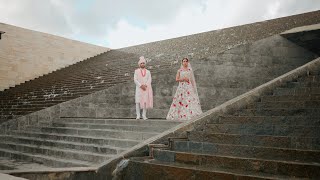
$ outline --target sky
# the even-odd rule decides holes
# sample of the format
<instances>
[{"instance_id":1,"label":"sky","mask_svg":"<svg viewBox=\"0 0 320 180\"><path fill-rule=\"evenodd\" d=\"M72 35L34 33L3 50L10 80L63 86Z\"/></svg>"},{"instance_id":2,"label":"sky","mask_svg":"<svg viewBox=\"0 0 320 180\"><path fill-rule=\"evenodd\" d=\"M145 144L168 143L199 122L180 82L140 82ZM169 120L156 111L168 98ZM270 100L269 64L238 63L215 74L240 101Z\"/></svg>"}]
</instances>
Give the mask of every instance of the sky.
<instances>
[{"instance_id":1,"label":"sky","mask_svg":"<svg viewBox=\"0 0 320 180\"><path fill-rule=\"evenodd\" d=\"M214 0L0 0L0 22L38 31L43 32L114 49L167 39L239 25L307 12L311 11L320 10L320 0Z\"/></svg>"}]
</instances>

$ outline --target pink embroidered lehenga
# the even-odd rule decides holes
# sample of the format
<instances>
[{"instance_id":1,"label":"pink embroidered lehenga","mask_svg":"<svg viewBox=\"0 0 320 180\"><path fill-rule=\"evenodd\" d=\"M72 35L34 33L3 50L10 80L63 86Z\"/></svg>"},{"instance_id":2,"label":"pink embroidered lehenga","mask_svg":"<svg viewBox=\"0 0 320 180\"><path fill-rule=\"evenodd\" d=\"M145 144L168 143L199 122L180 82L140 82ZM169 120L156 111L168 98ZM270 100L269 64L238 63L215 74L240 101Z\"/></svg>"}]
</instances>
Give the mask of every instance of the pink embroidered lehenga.
<instances>
[{"instance_id":1,"label":"pink embroidered lehenga","mask_svg":"<svg viewBox=\"0 0 320 180\"><path fill-rule=\"evenodd\" d=\"M179 82L178 86L168 113L166 119L171 120L189 120L193 117L198 115L202 113L201 107L197 91L197 89L192 69L190 63L187 69L180 68L179 70L178 70L180 74L180 77L187 77L189 80L189 82Z\"/></svg>"}]
</instances>

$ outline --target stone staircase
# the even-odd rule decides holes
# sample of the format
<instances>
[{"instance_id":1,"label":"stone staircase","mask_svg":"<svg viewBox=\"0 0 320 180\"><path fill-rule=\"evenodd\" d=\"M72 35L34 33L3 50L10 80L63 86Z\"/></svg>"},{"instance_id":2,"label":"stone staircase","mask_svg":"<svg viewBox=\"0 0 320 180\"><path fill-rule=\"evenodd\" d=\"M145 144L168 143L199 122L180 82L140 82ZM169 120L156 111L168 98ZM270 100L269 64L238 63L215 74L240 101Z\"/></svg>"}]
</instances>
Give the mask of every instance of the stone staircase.
<instances>
[{"instance_id":1,"label":"stone staircase","mask_svg":"<svg viewBox=\"0 0 320 180\"><path fill-rule=\"evenodd\" d=\"M67 101L88 95L114 86L126 82L131 81L133 72L136 67L139 56L144 55L150 60L148 67L152 72L152 77L161 71L172 77L169 68L174 69L173 78L179 65L170 66L185 57L190 57L196 71L197 67L213 69L220 75L228 75L227 71L234 72L242 76L228 77L221 76L221 79L214 79L215 85L223 89L228 88L224 94L218 95L224 99L216 101L217 104L205 104L207 110L228 100L239 92L243 93L250 88L256 87L260 83L251 83L255 79L259 82L263 83L262 79L269 78L274 75L280 75L305 63L314 58L311 54L296 48L289 50L292 46L286 42L275 39L250 46L238 49L234 47L242 45L249 45L260 40L273 36L290 29L297 27L320 23L320 10L308 13L229 28L161 41L109 51L40 77L0 92L0 123L26 115L58 104ZM255 78L251 81L248 81L249 86L240 87L238 82L248 77L252 77L251 73L257 67L267 67L259 71L267 74L267 77ZM169 90L159 90L154 92L163 95L170 96L170 102L172 95ZM206 66L208 61L214 62L216 69ZM279 66L281 63L281 68L272 68L273 64ZM285 53L289 53L288 57L278 56ZM271 42L271 47L265 47L263 46ZM205 73L199 71L194 73L197 75ZM213 78L218 76L210 74ZM234 89L238 86L240 90ZM229 50L228 54L223 53ZM246 56L251 53L251 57ZM167 83L169 79L164 79ZM173 85L169 83L171 89ZM209 97L199 97L204 99ZM161 96L160 100L165 99Z\"/></svg>"},{"instance_id":2,"label":"stone staircase","mask_svg":"<svg viewBox=\"0 0 320 180\"><path fill-rule=\"evenodd\" d=\"M36 167L46 168L55 167L95 167L114 156L127 150L149 138L159 134L164 131L180 123L179 122L153 119L149 120L121 119L105 119L83 118L61 118L55 120L50 128L44 125L39 127L31 126L24 130L16 130L4 135L0 135L1 139L0 146L0 156L5 160L0 161L1 162L9 161L9 159L13 159L17 162L6 168L0 169L22 169L27 170ZM18 162L25 162L22 164L30 164L30 167L22 166Z\"/></svg>"},{"instance_id":3,"label":"stone staircase","mask_svg":"<svg viewBox=\"0 0 320 180\"><path fill-rule=\"evenodd\" d=\"M123 179L320 179L320 70L312 72L307 76L301 77L281 87L274 89L273 93L262 96L259 101L249 105L245 108L230 114L224 114L218 117L211 118L205 125L188 132L186 139L173 139L168 146L162 146L162 148L152 148L151 155L154 158L146 157L135 157L130 160L128 167L125 171Z\"/></svg>"},{"instance_id":4,"label":"stone staircase","mask_svg":"<svg viewBox=\"0 0 320 180\"><path fill-rule=\"evenodd\" d=\"M0 92L0 123L24 115L73 99L87 95L122 83L132 79L132 74L137 66L138 55L131 53L127 53L117 50L112 50L93 57L70 66L53 72L35 79L10 88ZM157 67L165 68L170 66L167 62L160 63L149 62L148 67L157 65ZM153 68L153 74L157 74L157 68Z\"/></svg>"}]
</instances>

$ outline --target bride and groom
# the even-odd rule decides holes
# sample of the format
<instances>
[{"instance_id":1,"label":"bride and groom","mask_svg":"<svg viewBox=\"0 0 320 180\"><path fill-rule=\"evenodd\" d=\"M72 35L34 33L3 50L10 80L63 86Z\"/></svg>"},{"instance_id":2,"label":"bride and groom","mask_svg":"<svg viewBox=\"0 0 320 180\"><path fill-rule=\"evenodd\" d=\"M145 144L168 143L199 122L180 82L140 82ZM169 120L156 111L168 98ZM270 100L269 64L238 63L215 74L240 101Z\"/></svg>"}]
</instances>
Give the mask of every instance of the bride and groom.
<instances>
[{"instance_id":1,"label":"bride and groom","mask_svg":"<svg viewBox=\"0 0 320 180\"><path fill-rule=\"evenodd\" d=\"M176 80L179 84L178 86L168 113L166 119L171 120L189 120L193 117L202 113L195 80L193 71L190 63L188 58L183 58L181 61L181 66L178 70L176 76ZM142 110L142 117L145 121L147 119L146 115L147 109L153 108L153 93L151 83L152 80L150 71L146 69L146 61L144 57L140 57L138 62L139 68L135 70L134 75L134 81L136 85L135 98L137 119L140 119L141 108Z\"/></svg>"}]
</instances>

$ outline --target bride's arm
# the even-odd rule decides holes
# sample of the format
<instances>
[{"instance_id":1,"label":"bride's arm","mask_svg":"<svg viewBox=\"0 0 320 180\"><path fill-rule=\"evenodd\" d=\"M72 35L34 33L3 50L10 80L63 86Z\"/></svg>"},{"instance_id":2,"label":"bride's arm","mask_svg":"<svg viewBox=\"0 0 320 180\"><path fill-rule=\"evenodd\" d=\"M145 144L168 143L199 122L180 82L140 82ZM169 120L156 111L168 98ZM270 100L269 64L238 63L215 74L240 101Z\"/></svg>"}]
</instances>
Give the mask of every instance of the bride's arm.
<instances>
[{"instance_id":1,"label":"bride's arm","mask_svg":"<svg viewBox=\"0 0 320 180\"><path fill-rule=\"evenodd\" d=\"M180 73L178 69L176 76L176 81L178 82L182 81L180 78Z\"/></svg>"}]
</instances>

